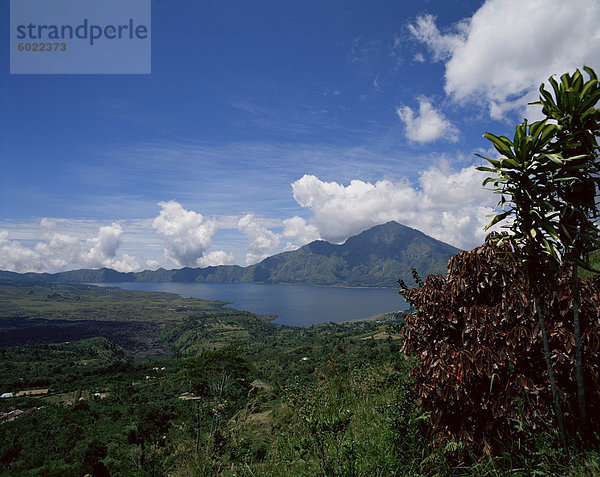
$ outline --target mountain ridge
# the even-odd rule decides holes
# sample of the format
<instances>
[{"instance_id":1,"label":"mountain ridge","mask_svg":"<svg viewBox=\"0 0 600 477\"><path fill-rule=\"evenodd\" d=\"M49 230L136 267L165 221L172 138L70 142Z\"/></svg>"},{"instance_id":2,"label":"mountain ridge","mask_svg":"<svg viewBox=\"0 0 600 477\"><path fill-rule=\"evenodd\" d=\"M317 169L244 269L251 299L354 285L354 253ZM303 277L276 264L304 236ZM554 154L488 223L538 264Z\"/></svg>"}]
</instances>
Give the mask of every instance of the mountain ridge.
<instances>
[{"instance_id":1,"label":"mountain ridge","mask_svg":"<svg viewBox=\"0 0 600 477\"><path fill-rule=\"evenodd\" d=\"M410 283L412 279L411 266L423 276L433 273L445 273L447 262L459 249L431 237L417 230L392 221L385 224L375 226L347 239L343 244L333 244L323 240L314 241L293 251L282 252L266 258L259 263L245 267L237 265L223 265L200 268L187 267L169 270L162 268L137 272L119 272L105 267L98 269L83 269L54 273L22 273L0 271L0 281L22 281L68 283L168 282L233 283L282 283L333 286L380 287L395 287L397 279L402 279Z\"/></svg>"}]
</instances>

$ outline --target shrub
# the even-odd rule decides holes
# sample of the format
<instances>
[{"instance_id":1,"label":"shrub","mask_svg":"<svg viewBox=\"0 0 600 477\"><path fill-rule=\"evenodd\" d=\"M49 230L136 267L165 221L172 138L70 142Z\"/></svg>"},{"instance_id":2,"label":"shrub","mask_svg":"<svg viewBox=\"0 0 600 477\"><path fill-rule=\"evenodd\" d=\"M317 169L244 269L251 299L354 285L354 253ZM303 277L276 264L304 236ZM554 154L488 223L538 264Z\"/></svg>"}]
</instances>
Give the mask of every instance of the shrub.
<instances>
[{"instance_id":1,"label":"shrub","mask_svg":"<svg viewBox=\"0 0 600 477\"><path fill-rule=\"evenodd\" d=\"M424 408L431 413L434 442L439 443L447 438L463 442L476 450L500 451L503 438L516 442L524 436L522 424L552 428L552 401L533 300L526 292L526 269L513 253L515 245L506 240L501 244L489 237L486 243L470 252L462 251L449 261L447 276L429 275L422 286L404 291L405 298L417 310L406 318L403 334L405 352L416 354L422 361L412 372ZM562 269L556 277L551 266L544 276L544 302L552 361L557 377L559 394L567 418L577 411L577 388L574 370L575 356L573 342L572 297L569 282L571 269ZM596 277L580 283L584 379L588 396L588 411L590 431L600 431L600 391L598 350L600 346L600 278Z\"/></svg>"}]
</instances>

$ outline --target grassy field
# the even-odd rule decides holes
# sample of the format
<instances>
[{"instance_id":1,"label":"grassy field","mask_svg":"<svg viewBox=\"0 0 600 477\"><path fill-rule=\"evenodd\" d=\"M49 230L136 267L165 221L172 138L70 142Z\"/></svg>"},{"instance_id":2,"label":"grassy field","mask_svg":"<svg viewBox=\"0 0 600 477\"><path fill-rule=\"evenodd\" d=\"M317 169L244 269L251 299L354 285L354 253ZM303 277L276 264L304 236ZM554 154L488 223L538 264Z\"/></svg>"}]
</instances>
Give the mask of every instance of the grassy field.
<instances>
[{"instance_id":1,"label":"grassy field","mask_svg":"<svg viewBox=\"0 0 600 477\"><path fill-rule=\"evenodd\" d=\"M107 338L139 358L165 356L180 348L190 353L212 346L220 346L233 340L250 338L250 329L255 331L271 324L272 316L263 317L225 307L226 303L181 297L173 293L132 291L111 287L99 287L87 285L39 284L1 283L0 288L0 347L54 343L101 337Z\"/></svg>"},{"instance_id":2,"label":"grassy field","mask_svg":"<svg viewBox=\"0 0 600 477\"><path fill-rule=\"evenodd\" d=\"M69 320L132 321L164 323L181 321L184 317L200 312L221 312L226 303L196 299L184 299L175 294L163 292L146 292L126 290L110 287L99 287L87 285L75 285L51 284L47 285L33 284L10 284L0 283L0 318L35 318Z\"/></svg>"}]
</instances>

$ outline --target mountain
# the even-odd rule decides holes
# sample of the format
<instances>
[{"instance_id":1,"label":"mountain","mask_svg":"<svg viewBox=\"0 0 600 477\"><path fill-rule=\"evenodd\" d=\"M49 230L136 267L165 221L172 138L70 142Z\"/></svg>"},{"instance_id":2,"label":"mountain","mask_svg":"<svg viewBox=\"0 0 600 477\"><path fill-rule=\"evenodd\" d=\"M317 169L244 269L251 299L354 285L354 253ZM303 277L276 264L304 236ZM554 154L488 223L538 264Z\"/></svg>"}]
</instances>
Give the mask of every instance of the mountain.
<instances>
[{"instance_id":1,"label":"mountain","mask_svg":"<svg viewBox=\"0 0 600 477\"><path fill-rule=\"evenodd\" d=\"M401 278L408 283L412 283L411 267L415 267L422 277L432 273L445 273L449 258L458 252L456 248L432 238L419 231L394 222L390 222L372 228L348 239L344 244L337 245L322 241L316 241L306 245L295 251L282 253L268 258L255 266L270 282L299 283L307 283L321 285L368 286L395 287L397 279Z\"/></svg>"},{"instance_id":2,"label":"mountain","mask_svg":"<svg viewBox=\"0 0 600 477\"><path fill-rule=\"evenodd\" d=\"M259 263L246 267L234 266L221 266L202 268L184 268L176 270L161 269L134 273L123 273L105 268L94 270L85 269L51 274L0 272L0 280L89 283L144 282L196 282L213 283L236 282L287 283L340 286L396 287L396 281L400 278L412 284L411 266L423 277L431 273L445 273L447 261L460 250L447 244L432 238L417 230L394 222L388 223L374 227L348 239L341 246L320 240L312 242L294 251L280 253L267 258Z\"/></svg>"}]
</instances>

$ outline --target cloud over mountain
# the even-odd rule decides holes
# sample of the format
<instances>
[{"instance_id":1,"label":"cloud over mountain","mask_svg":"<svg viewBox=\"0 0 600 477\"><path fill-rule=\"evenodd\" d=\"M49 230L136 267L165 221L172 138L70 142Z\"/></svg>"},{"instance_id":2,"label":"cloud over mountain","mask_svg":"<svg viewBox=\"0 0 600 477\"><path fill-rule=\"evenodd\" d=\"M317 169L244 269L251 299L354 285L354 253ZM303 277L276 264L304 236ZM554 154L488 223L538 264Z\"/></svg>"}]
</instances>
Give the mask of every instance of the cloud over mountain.
<instances>
[{"instance_id":1,"label":"cloud over mountain","mask_svg":"<svg viewBox=\"0 0 600 477\"><path fill-rule=\"evenodd\" d=\"M247 214L238 221L237 228L249 238L248 251L246 257L246 264L253 264L265 258L274 252L279 245L280 239L279 235L269 230L259 222L253 214Z\"/></svg>"},{"instance_id":2,"label":"cloud over mountain","mask_svg":"<svg viewBox=\"0 0 600 477\"><path fill-rule=\"evenodd\" d=\"M225 265L234 263L235 259L233 255L221 250L217 250L219 251L214 251L205 253L203 257L197 260L198 266L201 267L205 267L221 265Z\"/></svg>"},{"instance_id":3,"label":"cloud over mountain","mask_svg":"<svg viewBox=\"0 0 600 477\"><path fill-rule=\"evenodd\" d=\"M433 167L420 174L418 189L406 181L395 182L383 180L372 183L354 179L346 186L333 182L326 182L313 175L305 175L292 184L295 199L302 206L311 210L314 216L312 222L323 239L339 243L347 238L373 226L390 221L396 221L419 230L440 240L459 247L470 248L481 243L485 235L483 228L489 220L486 215L490 213L498 198L480 186L485 176L472 166L453 173L443 167Z\"/></svg>"},{"instance_id":4,"label":"cloud over mountain","mask_svg":"<svg viewBox=\"0 0 600 477\"><path fill-rule=\"evenodd\" d=\"M299 246L321 238L318 230L316 226L308 223L305 219L297 216L283 220L284 228L283 235L286 239L295 241L299 245L295 245L294 243L290 242L286 245L286 249L290 250L298 248Z\"/></svg>"}]
</instances>

